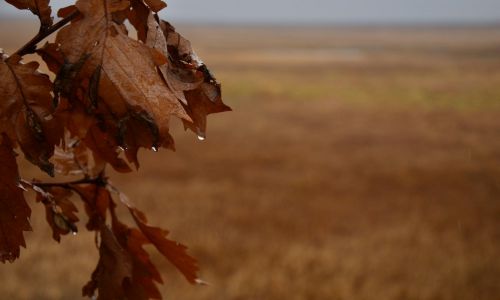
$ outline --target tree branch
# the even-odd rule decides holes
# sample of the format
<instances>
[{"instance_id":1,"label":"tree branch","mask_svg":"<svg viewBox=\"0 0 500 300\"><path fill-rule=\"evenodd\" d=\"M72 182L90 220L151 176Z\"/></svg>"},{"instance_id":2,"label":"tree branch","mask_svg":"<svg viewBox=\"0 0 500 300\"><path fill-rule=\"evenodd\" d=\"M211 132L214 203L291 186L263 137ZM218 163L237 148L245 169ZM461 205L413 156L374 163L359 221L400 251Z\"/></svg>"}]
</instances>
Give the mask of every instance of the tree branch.
<instances>
[{"instance_id":1,"label":"tree branch","mask_svg":"<svg viewBox=\"0 0 500 300\"><path fill-rule=\"evenodd\" d=\"M53 33L58 30L65 25L75 18L81 14L77 9L63 19L53 25L46 28L40 26L40 29L36 36L35 36L27 43L15 52L11 57L17 55L21 56L35 52L37 44Z\"/></svg>"},{"instance_id":2,"label":"tree branch","mask_svg":"<svg viewBox=\"0 0 500 300\"><path fill-rule=\"evenodd\" d=\"M52 182L54 183L46 182L29 181L22 179L20 180L22 184L26 184L28 186L33 187L35 186L40 188L59 187L67 189L72 189L72 185L89 184L94 184L100 186L105 186L107 183L107 179L102 173L100 175L94 178L85 178L73 181L67 182Z\"/></svg>"}]
</instances>

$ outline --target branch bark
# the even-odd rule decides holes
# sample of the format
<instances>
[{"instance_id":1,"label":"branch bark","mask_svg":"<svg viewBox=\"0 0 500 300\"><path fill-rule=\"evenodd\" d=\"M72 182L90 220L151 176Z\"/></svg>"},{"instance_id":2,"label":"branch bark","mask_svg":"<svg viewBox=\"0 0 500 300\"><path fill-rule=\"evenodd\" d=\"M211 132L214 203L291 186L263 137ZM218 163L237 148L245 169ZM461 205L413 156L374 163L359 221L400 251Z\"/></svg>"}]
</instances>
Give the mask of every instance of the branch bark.
<instances>
[{"instance_id":1,"label":"branch bark","mask_svg":"<svg viewBox=\"0 0 500 300\"><path fill-rule=\"evenodd\" d=\"M80 12L77 10L75 10L66 17L51 26L46 28L41 26L39 32L27 43L15 52L11 57L18 55L23 56L27 54L35 53L37 44L49 36L53 33L58 30L80 15Z\"/></svg>"}]
</instances>

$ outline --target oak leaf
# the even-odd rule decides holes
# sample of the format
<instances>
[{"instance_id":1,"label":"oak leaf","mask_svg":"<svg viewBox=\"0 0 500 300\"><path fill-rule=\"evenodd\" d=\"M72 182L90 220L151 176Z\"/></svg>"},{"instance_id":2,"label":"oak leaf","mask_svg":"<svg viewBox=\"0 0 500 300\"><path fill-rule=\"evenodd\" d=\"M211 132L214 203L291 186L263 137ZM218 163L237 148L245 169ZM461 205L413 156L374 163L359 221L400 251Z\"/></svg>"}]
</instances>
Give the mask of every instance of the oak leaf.
<instances>
[{"instance_id":1,"label":"oak leaf","mask_svg":"<svg viewBox=\"0 0 500 300\"><path fill-rule=\"evenodd\" d=\"M163 282L160 274L151 261L148 253L144 250L143 246L151 243L150 242L141 231L135 228L131 228L119 221L115 213L114 206L113 204L111 211L112 223L112 230L122 247L128 251L132 259L132 276L130 280L126 282L125 289L130 298L139 300L152 298L155 299L161 299L161 295L154 282L162 284Z\"/></svg>"},{"instance_id":2,"label":"oak leaf","mask_svg":"<svg viewBox=\"0 0 500 300\"><path fill-rule=\"evenodd\" d=\"M147 7L142 0L131 0L131 8L127 15L127 18L137 31L137 38L143 42L146 42L146 40L148 29L148 15L150 14L150 10Z\"/></svg>"},{"instance_id":3,"label":"oak leaf","mask_svg":"<svg viewBox=\"0 0 500 300\"><path fill-rule=\"evenodd\" d=\"M91 277L91 279L83 289L82 292L83 296L93 297L97 289L98 292L97 300L131 299L126 296L124 288L126 280L131 278L132 274L132 263L129 254L123 249L110 229L104 224L100 230L101 243L99 249L99 262Z\"/></svg>"},{"instance_id":4,"label":"oak leaf","mask_svg":"<svg viewBox=\"0 0 500 300\"><path fill-rule=\"evenodd\" d=\"M144 0L146 3L155 13L166 7L167 5L164 1L160 0Z\"/></svg>"},{"instance_id":5,"label":"oak leaf","mask_svg":"<svg viewBox=\"0 0 500 300\"><path fill-rule=\"evenodd\" d=\"M89 220L86 225L88 230L99 230L106 220L106 214L112 200L108 190L101 185L97 184L74 184L70 187L78 194L85 204L85 210L89 218Z\"/></svg>"},{"instance_id":6,"label":"oak leaf","mask_svg":"<svg viewBox=\"0 0 500 300\"><path fill-rule=\"evenodd\" d=\"M199 268L196 260L187 254L187 247L184 245L166 238L169 232L166 230L156 227L148 226L145 214L135 208L129 208L134 219L139 228L147 239L155 246L157 250L171 262L184 276L190 283L197 283L201 282L197 274Z\"/></svg>"},{"instance_id":7,"label":"oak leaf","mask_svg":"<svg viewBox=\"0 0 500 300\"><path fill-rule=\"evenodd\" d=\"M76 214L78 211L76 207L70 199L72 192L67 189L59 187L52 187L44 189L42 192L37 193L37 200L45 205L46 217L47 222L52 229L53 234L52 236L55 241L60 242L60 235L66 235L71 232L75 234L78 230L75 224L79 219Z\"/></svg>"},{"instance_id":8,"label":"oak leaf","mask_svg":"<svg viewBox=\"0 0 500 300\"><path fill-rule=\"evenodd\" d=\"M80 0L75 4L81 13L83 18L62 29L58 34L56 41L61 44L61 50L66 61L71 64L75 64L85 56L85 61L80 74L80 78L86 78L89 82L93 78L97 78L98 95L110 109L114 117L120 119L129 117L131 112L148 116L154 121L159 132L159 140L158 145L148 145L149 148L162 146L171 147L168 143L171 139L168 133L170 116L174 115L182 119L190 120L183 107L165 84L157 71L154 57L147 46L128 37L125 28L113 21L113 13L126 9L129 5L129 1ZM87 38L81 39L81 35ZM95 75L99 72L99 76Z\"/></svg>"},{"instance_id":9,"label":"oak leaf","mask_svg":"<svg viewBox=\"0 0 500 300\"><path fill-rule=\"evenodd\" d=\"M139 229L154 247L179 270L190 283L197 284L204 283L198 276L197 273L199 269L197 260L188 255L186 246L166 238L169 232L161 228L149 226L145 214L139 210L133 205L125 194L118 192L120 200L127 207Z\"/></svg>"},{"instance_id":10,"label":"oak leaf","mask_svg":"<svg viewBox=\"0 0 500 300\"><path fill-rule=\"evenodd\" d=\"M220 83L215 78L205 65L192 49L191 44L187 39L175 31L175 28L169 23L162 20L158 23L151 13L148 20L148 31L146 44L162 53L164 56L168 57L168 62L158 67L169 87L178 99L183 105L191 120L183 119L184 127L189 128L203 138L205 137L206 125L206 116L209 114L232 110L222 102Z\"/></svg>"},{"instance_id":11,"label":"oak leaf","mask_svg":"<svg viewBox=\"0 0 500 300\"><path fill-rule=\"evenodd\" d=\"M42 74L37 71L38 63L34 62L23 64L18 56L8 57L0 53L3 57L0 61L0 78L4 79L0 89L0 97L2 101L0 105L0 129L8 134L11 139L17 142L28 160L49 174L53 176L53 164L48 161L53 153L55 145L59 144L63 134L62 124L55 118L51 95L52 85L47 75Z\"/></svg>"},{"instance_id":12,"label":"oak leaf","mask_svg":"<svg viewBox=\"0 0 500 300\"><path fill-rule=\"evenodd\" d=\"M20 186L18 170L14 152L12 148L12 144L7 135L2 134L0 143L0 262L10 261L11 262L20 256L20 246L26 247L23 231L32 231L29 219L31 214L31 210L24 198L23 192Z\"/></svg>"},{"instance_id":13,"label":"oak leaf","mask_svg":"<svg viewBox=\"0 0 500 300\"><path fill-rule=\"evenodd\" d=\"M90 157L88 149L80 140L74 139L69 139L66 143L65 148L60 147L56 147L52 159L55 168L55 172L59 174L66 175L82 175L87 176L92 175L91 170L90 161Z\"/></svg>"}]
</instances>

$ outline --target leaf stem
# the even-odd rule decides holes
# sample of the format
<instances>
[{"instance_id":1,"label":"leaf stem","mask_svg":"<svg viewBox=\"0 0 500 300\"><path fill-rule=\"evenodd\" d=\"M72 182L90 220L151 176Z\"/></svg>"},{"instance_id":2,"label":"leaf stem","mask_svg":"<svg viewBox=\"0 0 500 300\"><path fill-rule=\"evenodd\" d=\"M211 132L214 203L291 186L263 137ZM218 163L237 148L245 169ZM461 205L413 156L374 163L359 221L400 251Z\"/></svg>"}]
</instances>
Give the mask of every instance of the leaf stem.
<instances>
[{"instance_id":1,"label":"leaf stem","mask_svg":"<svg viewBox=\"0 0 500 300\"><path fill-rule=\"evenodd\" d=\"M37 44L53 33L59 29L64 26L79 15L81 14L77 9L58 22L49 27L45 27L41 26L39 32L28 42L14 53L11 57L18 55L21 56L35 52Z\"/></svg>"}]
</instances>

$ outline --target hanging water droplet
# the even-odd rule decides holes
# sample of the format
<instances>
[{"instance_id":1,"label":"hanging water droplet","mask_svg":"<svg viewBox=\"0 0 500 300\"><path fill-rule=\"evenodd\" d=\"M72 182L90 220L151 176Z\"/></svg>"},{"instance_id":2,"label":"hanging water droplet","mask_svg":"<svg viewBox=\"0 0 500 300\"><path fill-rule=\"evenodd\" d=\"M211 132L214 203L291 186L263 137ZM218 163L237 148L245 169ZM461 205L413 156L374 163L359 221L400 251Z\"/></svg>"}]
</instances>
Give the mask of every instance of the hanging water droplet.
<instances>
[{"instance_id":1,"label":"hanging water droplet","mask_svg":"<svg viewBox=\"0 0 500 300\"><path fill-rule=\"evenodd\" d=\"M53 119L53 116L49 114L50 115L45 116L44 119L45 121L49 121Z\"/></svg>"},{"instance_id":2,"label":"hanging water droplet","mask_svg":"<svg viewBox=\"0 0 500 300\"><path fill-rule=\"evenodd\" d=\"M156 146L152 146L151 149L152 151L157 152L158 152L158 148Z\"/></svg>"},{"instance_id":3,"label":"hanging water droplet","mask_svg":"<svg viewBox=\"0 0 500 300\"><path fill-rule=\"evenodd\" d=\"M77 232L76 231L72 231L72 235L75 236L77 235Z\"/></svg>"},{"instance_id":4,"label":"hanging water droplet","mask_svg":"<svg viewBox=\"0 0 500 300\"><path fill-rule=\"evenodd\" d=\"M119 152L124 152L126 149L124 147L120 146L117 147L117 148Z\"/></svg>"},{"instance_id":5,"label":"hanging water droplet","mask_svg":"<svg viewBox=\"0 0 500 300\"><path fill-rule=\"evenodd\" d=\"M203 141L207 138L206 137L205 133L201 128L197 128L197 132L198 140Z\"/></svg>"}]
</instances>

